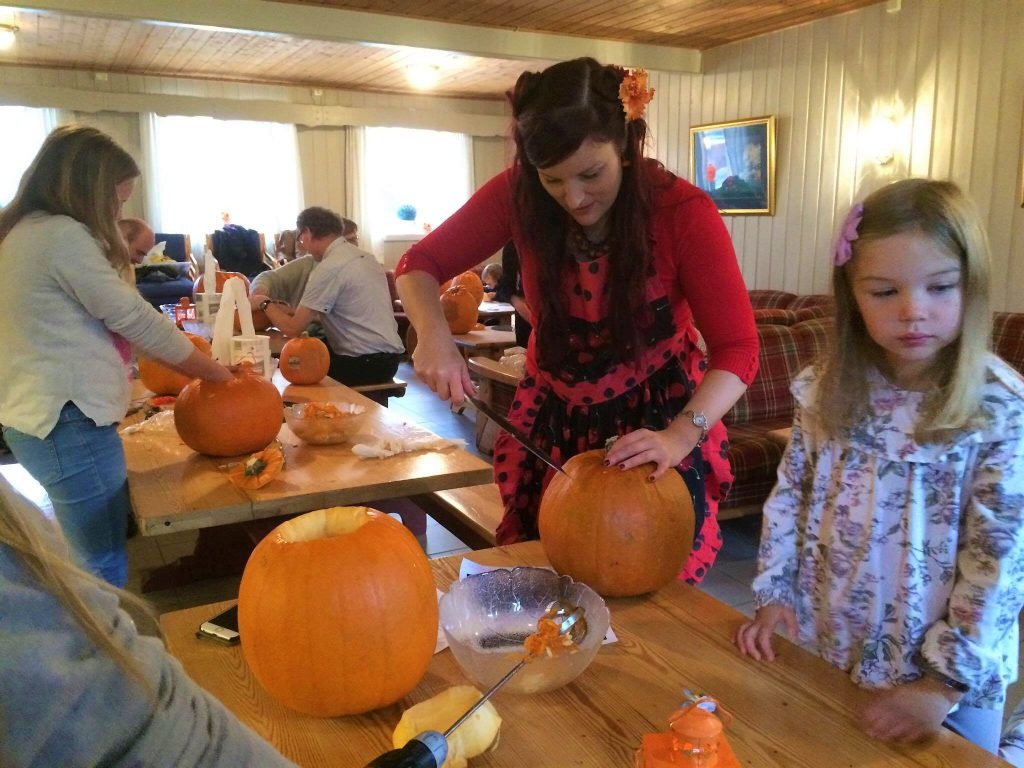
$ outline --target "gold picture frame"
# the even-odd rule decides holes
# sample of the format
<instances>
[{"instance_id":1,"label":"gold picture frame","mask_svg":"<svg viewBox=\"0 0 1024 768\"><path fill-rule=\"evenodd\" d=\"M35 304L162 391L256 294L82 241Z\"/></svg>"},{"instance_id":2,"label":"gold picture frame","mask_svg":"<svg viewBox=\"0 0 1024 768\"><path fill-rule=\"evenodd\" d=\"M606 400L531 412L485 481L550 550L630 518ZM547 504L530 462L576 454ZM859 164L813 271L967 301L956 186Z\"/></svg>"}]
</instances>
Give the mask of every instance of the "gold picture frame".
<instances>
[{"instance_id":1,"label":"gold picture frame","mask_svg":"<svg viewBox=\"0 0 1024 768\"><path fill-rule=\"evenodd\" d=\"M775 215L776 121L774 115L735 121L700 125L690 127L690 154L692 182L710 195L723 215Z\"/></svg>"}]
</instances>

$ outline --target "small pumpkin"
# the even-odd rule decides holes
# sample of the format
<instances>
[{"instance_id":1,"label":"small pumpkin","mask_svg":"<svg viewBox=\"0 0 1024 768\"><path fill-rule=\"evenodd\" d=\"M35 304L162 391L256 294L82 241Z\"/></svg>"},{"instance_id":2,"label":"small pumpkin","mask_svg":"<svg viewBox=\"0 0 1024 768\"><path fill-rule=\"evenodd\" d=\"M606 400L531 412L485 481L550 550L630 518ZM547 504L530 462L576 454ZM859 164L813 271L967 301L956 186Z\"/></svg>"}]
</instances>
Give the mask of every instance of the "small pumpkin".
<instances>
[{"instance_id":1,"label":"small pumpkin","mask_svg":"<svg viewBox=\"0 0 1024 768\"><path fill-rule=\"evenodd\" d=\"M241 279L245 288L247 296L250 288L250 282L246 276L237 272L229 272L217 270L216 275L216 284L215 293L222 293L224 285L229 278L236 277ZM205 275L201 274L194 280L193 291L193 298L204 291L204 279Z\"/></svg>"},{"instance_id":2,"label":"small pumpkin","mask_svg":"<svg viewBox=\"0 0 1024 768\"><path fill-rule=\"evenodd\" d=\"M450 330L454 334L463 334L472 330L477 321L479 303L467 289L461 286L454 285L441 296L441 307Z\"/></svg>"},{"instance_id":3,"label":"small pumpkin","mask_svg":"<svg viewBox=\"0 0 1024 768\"><path fill-rule=\"evenodd\" d=\"M328 374L330 363L330 351L323 341L304 332L301 336L288 340L282 348L280 355L279 370L284 378L294 384L304 385L317 384Z\"/></svg>"},{"instance_id":4,"label":"small pumpkin","mask_svg":"<svg viewBox=\"0 0 1024 768\"><path fill-rule=\"evenodd\" d=\"M276 438L283 421L283 401L276 387L260 375L249 365L243 364L231 380L224 382L211 382L198 379L192 381L181 390L174 411L175 426L183 442L198 453L214 456L236 456L261 450Z\"/></svg>"},{"instance_id":5,"label":"small pumpkin","mask_svg":"<svg viewBox=\"0 0 1024 768\"><path fill-rule=\"evenodd\" d=\"M365 507L336 507L303 514L279 525L257 545L246 565L239 589L239 627L244 657L258 683L281 704L310 716L331 717L362 713L390 705L409 694L423 677L432 659L438 631L438 608L434 582L427 557L412 532L386 514Z\"/></svg>"},{"instance_id":6,"label":"small pumpkin","mask_svg":"<svg viewBox=\"0 0 1024 768\"><path fill-rule=\"evenodd\" d=\"M178 395L182 388L190 382L192 378L169 367L160 361L139 355L138 366L139 378L144 386L156 395ZM208 356L212 356L212 347L207 340L199 336L187 332L184 334L195 347Z\"/></svg>"},{"instance_id":7,"label":"small pumpkin","mask_svg":"<svg viewBox=\"0 0 1024 768\"><path fill-rule=\"evenodd\" d=\"M542 497L539 512L539 532L544 551L555 570L585 583L603 596L633 596L653 591L670 582L682 569L692 549L695 524L693 504L686 484L676 471L668 471L653 483L647 481L654 465L648 464L626 470L604 466L605 450L592 450L574 456L564 464L565 474L555 473Z\"/></svg>"},{"instance_id":8,"label":"small pumpkin","mask_svg":"<svg viewBox=\"0 0 1024 768\"><path fill-rule=\"evenodd\" d=\"M255 453L229 471L229 477L234 484L241 488L251 490L259 489L266 485L279 475L284 465L284 455L279 445L273 444L263 450Z\"/></svg>"},{"instance_id":9,"label":"small pumpkin","mask_svg":"<svg viewBox=\"0 0 1024 768\"><path fill-rule=\"evenodd\" d=\"M251 312L254 330L259 331L265 330L271 327L271 322L265 311L254 309ZM234 331L237 333L241 331L239 315L236 308L234 315Z\"/></svg>"}]
</instances>

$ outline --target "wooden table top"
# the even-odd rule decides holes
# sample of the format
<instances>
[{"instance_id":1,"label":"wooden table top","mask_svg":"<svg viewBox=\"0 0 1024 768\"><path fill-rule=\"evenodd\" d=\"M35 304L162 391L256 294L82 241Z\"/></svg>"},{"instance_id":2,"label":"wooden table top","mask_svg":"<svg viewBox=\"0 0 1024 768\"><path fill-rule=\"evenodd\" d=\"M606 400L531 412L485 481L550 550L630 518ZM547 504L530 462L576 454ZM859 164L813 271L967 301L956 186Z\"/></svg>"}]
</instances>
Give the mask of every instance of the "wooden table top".
<instances>
[{"instance_id":1,"label":"wooden table top","mask_svg":"<svg viewBox=\"0 0 1024 768\"><path fill-rule=\"evenodd\" d=\"M472 768L575 766L602 768L631 765L644 733L666 730L668 716L682 700L684 688L715 695L736 719L726 734L742 765L760 768L820 768L827 765L872 768L908 766L994 768L1007 764L946 730L922 745L892 746L871 739L857 727L856 712L870 694L856 688L845 673L780 638L780 659L769 665L740 656L729 640L743 615L693 587L675 581L649 597L609 599L612 623L619 642L602 647L591 666L572 684L546 694L528 695L500 692L492 700L503 720L499 745L491 752L472 760ZM232 603L226 602L165 614L161 621L168 647L194 679L289 758L303 766L361 766L391 747L391 734L403 710L451 686L468 683L448 650L437 653L419 687L399 703L362 716L320 719L290 712L266 695L252 677L239 647L222 646L193 636L199 625ZM472 560L493 565L547 565L538 541L470 553ZM457 575L462 555L431 561L437 587L444 591Z\"/></svg>"},{"instance_id":2,"label":"wooden table top","mask_svg":"<svg viewBox=\"0 0 1024 768\"><path fill-rule=\"evenodd\" d=\"M231 483L227 475L228 465L238 460L203 456L185 446L175 432L156 435L143 432L123 435L131 502L142 534L154 535L296 513L336 505L353 505L490 482L494 474L491 465L460 448L404 453L384 459L361 459L352 452L352 441L330 446L311 446L297 439L285 423L277 436L284 449L286 464L278 478L260 490L241 490ZM367 409L368 417L359 433L365 436L399 428L409 420L328 378L318 385L300 386L289 384L277 371L274 380L287 404L314 400L358 403Z\"/></svg>"},{"instance_id":3,"label":"wooden table top","mask_svg":"<svg viewBox=\"0 0 1024 768\"><path fill-rule=\"evenodd\" d=\"M453 339L458 347L471 350L501 349L516 345L515 331L497 330L486 328L480 330L476 330L463 334L453 335Z\"/></svg>"}]
</instances>

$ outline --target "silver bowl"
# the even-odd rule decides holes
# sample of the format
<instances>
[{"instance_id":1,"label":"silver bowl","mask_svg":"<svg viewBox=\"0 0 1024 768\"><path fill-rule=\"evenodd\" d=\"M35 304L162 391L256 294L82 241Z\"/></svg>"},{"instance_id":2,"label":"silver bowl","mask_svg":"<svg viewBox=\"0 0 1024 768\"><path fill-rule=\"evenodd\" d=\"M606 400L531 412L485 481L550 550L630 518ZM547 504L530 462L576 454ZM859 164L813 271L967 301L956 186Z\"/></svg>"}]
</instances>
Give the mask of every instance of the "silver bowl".
<instances>
[{"instance_id":1,"label":"silver bowl","mask_svg":"<svg viewBox=\"0 0 1024 768\"><path fill-rule=\"evenodd\" d=\"M583 607L588 632L578 643L578 651L531 659L501 690L522 693L538 693L556 689L572 681L582 673L594 658L609 627L610 615L603 599L586 585L546 569L527 567L518 567L511 570L501 569L469 577L453 584L440 601L440 622L456 660L467 676L482 689L491 687L524 657L523 641L535 631L537 623L553 601L562 600Z\"/></svg>"}]
</instances>

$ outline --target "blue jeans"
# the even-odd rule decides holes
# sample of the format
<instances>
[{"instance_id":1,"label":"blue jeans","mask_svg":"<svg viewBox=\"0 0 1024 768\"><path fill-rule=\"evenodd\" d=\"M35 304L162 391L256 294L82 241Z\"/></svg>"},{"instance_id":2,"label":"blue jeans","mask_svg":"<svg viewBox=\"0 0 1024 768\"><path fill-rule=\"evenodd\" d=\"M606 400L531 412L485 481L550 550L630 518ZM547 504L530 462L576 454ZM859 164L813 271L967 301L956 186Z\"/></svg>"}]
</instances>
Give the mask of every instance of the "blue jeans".
<instances>
[{"instance_id":1,"label":"blue jeans","mask_svg":"<svg viewBox=\"0 0 1024 768\"><path fill-rule=\"evenodd\" d=\"M63 407L56 425L46 438L40 439L9 427L3 429L4 438L16 459L47 491L63 533L81 558L86 569L118 587L124 587L127 580L126 530L130 507L127 485L127 475L123 447L115 425L99 427L70 402Z\"/></svg>"}]
</instances>

